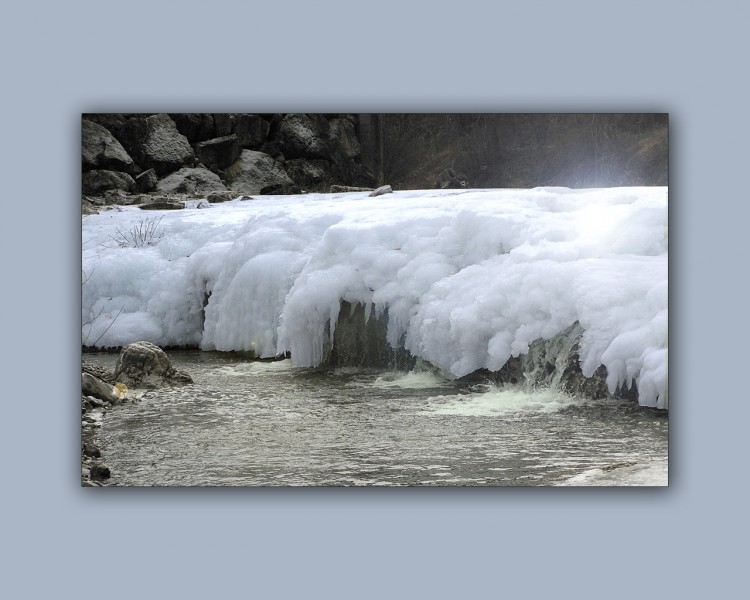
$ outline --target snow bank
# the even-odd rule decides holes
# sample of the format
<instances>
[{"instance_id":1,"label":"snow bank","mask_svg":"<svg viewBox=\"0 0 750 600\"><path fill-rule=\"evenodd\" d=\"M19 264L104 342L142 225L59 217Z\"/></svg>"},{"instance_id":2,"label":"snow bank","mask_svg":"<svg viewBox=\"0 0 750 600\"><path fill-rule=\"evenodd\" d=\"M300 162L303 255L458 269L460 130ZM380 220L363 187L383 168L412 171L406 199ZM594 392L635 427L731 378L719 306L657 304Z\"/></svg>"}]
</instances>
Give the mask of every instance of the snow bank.
<instances>
[{"instance_id":1,"label":"snow bank","mask_svg":"<svg viewBox=\"0 0 750 600\"><path fill-rule=\"evenodd\" d=\"M667 188L577 189L403 191L371 199L364 193L277 196L213 205L209 209L160 212L160 236L137 248L122 244L122 235L152 216L130 206L83 218L82 336L87 344L118 346L142 339L163 345L200 345L202 349L251 350L264 357L290 352L296 365L313 367L323 361L324 345L332 339L341 300L365 305L376 317L388 313L387 339L459 377L480 368L499 369L509 357L523 354L534 339L552 337L578 320L585 331L580 347L583 373L590 376L601 363L608 367L608 387L636 381L642 405L666 407L667 357Z\"/></svg>"}]
</instances>

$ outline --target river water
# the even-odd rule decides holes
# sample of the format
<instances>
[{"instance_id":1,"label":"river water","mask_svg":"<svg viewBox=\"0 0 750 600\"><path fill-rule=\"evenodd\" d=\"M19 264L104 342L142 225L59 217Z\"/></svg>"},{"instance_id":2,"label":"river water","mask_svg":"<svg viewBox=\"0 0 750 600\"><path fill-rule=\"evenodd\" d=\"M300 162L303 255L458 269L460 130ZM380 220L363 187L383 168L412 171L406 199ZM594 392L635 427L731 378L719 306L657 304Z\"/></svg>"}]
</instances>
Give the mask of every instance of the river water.
<instances>
[{"instance_id":1,"label":"river water","mask_svg":"<svg viewBox=\"0 0 750 600\"><path fill-rule=\"evenodd\" d=\"M580 399L549 390L532 391L447 380L430 371L408 372L347 368L321 370L295 368L290 361L253 362L223 353L183 351L168 353L174 366L191 374L193 385L147 391L135 402L121 404L109 410L98 435L105 462L112 472L108 485L121 486L456 486L667 485L668 419L665 412L640 407L629 401ZM116 354L86 354L83 359L112 369Z\"/></svg>"}]
</instances>

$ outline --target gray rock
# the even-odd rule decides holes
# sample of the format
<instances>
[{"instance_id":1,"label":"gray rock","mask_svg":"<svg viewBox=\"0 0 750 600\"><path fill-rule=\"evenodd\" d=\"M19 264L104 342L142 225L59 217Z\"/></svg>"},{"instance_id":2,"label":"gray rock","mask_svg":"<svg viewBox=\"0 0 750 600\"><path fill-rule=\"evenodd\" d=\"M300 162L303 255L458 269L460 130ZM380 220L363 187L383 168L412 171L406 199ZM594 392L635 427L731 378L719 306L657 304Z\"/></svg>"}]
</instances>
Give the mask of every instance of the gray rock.
<instances>
[{"instance_id":1,"label":"gray rock","mask_svg":"<svg viewBox=\"0 0 750 600\"><path fill-rule=\"evenodd\" d=\"M176 194L180 193L189 194L205 194L216 191L226 191L226 188L219 177L214 173L204 168L183 168L178 171L169 175L157 183L156 189L159 193L166 194Z\"/></svg>"},{"instance_id":2,"label":"gray rock","mask_svg":"<svg viewBox=\"0 0 750 600\"><path fill-rule=\"evenodd\" d=\"M179 132L174 122L167 114L159 114L146 117L140 116L131 118L121 127L118 138L130 155L140 167L146 169L153 168L158 175L162 176L177 170L185 165L192 166L195 160L194 152L187 138Z\"/></svg>"},{"instance_id":3,"label":"gray rock","mask_svg":"<svg viewBox=\"0 0 750 600\"><path fill-rule=\"evenodd\" d=\"M132 175L138 170L132 159L117 139L105 127L87 119L82 119L82 165L84 170L98 169L125 172Z\"/></svg>"},{"instance_id":4,"label":"gray rock","mask_svg":"<svg viewBox=\"0 0 750 600\"><path fill-rule=\"evenodd\" d=\"M435 187L439 189L459 189L468 187L467 179L465 175L450 168L446 168L437 175Z\"/></svg>"},{"instance_id":5,"label":"gray rock","mask_svg":"<svg viewBox=\"0 0 750 600\"><path fill-rule=\"evenodd\" d=\"M369 197L374 197L385 194L392 193L393 191L390 185L386 185L379 187L373 191L369 194Z\"/></svg>"},{"instance_id":6,"label":"gray rock","mask_svg":"<svg viewBox=\"0 0 750 600\"><path fill-rule=\"evenodd\" d=\"M215 136L220 137L229 135L234 132L235 124L235 114L229 113L215 113L213 116L215 127Z\"/></svg>"},{"instance_id":7,"label":"gray rock","mask_svg":"<svg viewBox=\"0 0 750 600\"><path fill-rule=\"evenodd\" d=\"M373 188L369 187L360 187L340 185L334 185L336 184L330 186L330 193L339 193L362 192L366 192L373 191Z\"/></svg>"},{"instance_id":8,"label":"gray rock","mask_svg":"<svg viewBox=\"0 0 750 600\"><path fill-rule=\"evenodd\" d=\"M240 157L241 151L240 145L237 136L234 134L217 138L198 143L195 151L197 159L204 165L212 169L224 169L232 164Z\"/></svg>"},{"instance_id":9,"label":"gray rock","mask_svg":"<svg viewBox=\"0 0 750 600\"><path fill-rule=\"evenodd\" d=\"M152 191L157 187L158 178L154 169L149 169L135 177L136 188L138 192L145 193Z\"/></svg>"},{"instance_id":10,"label":"gray rock","mask_svg":"<svg viewBox=\"0 0 750 600\"><path fill-rule=\"evenodd\" d=\"M170 117L174 122L179 132L186 137L191 144L207 140L216 137L213 115L202 113L170 113Z\"/></svg>"},{"instance_id":11,"label":"gray rock","mask_svg":"<svg viewBox=\"0 0 750 600\"><path fill-rule=\"evenodd\" d=\"M256 149L261 147L265 141L270 129L270 124L259 115L247 114L238 114L235 118L235 123L234 132L238 139L241 148Z\"/></svg>"},{"instance_id":12,"label":"gray rock","mask_svg":"<svg viewBox=\"0 0 750 600\"><path fill-rule=\"evenodd\" d=\"M127 122L128 118L126 115L119 113L84 113L82 116L83 119L99 124L105 128L116 137L117 137L121 127Z\"/></svg>"},{"instance_id":13,"label":"gray rock","mask_svg":"<svg viewBox=\"0 0 750 600\"><path fill-rule=\"evenodd\" d=\"M110 402L119 402L120 396L115 388L111 385L86 372L82 372L82 392L85 396L89 396ZM87 398L90 404L95 405Z\"/></svg>"},{"instance_id":14,"label":"gray rock","mask_svg":"<svg viewBox=\"0 0 750 600\"><path fill-rule=\"evenodd\" d=\"M328 179L329 173L329 162L321 159L294 159L285 162L284 167L290 178L299 186L313 186L320 185Z\"/></svg>"},{"instance_id":15,"label":"gray rock","mask_svg":"<svg viewBox=\"0 0 750 600\"><path fill-rule=\"evenodd\" d=\"M82 174L82 190L84 194L91 196L99 195L109 190L120 190L132 193L136 190L136 184L133 178L129 174L107 170L90 170Z\"/></svg>"},{"instance_id":16,"label":"gray rock","mask_svg":"<svg viewBox=\"0 0 750 600\"><path fill-rule=\"evenodd\" d=\"M92 444L88 443L84 443L82 449L82 453L86 456L94 458L101 458L101 452L99 448Z\"/></svg>"},{"instance_id":17,"label":"gray rock","mask_svg":"<svg viewBox=\"0 0 750 600\"><path fill-rule=\"evenodd\" d=\"M123 348L117 360L114 374L115 378L130 387L153 388L165 385L192 383L190 376L173 368L167 355L160 347L145 341L140 341L129 345Z\"/></svg>"},{"instance_id":18,"label":"gray rock","mask_svg":"<svg viewBox=\"0 0 750 600\"><path fill-rule=\"evenodd\" d=\"M328 124L325 118L321 116L312 116L305 114L286 114L279 124L277 130L274 135L274 139L281 142L284 155L287 159L292 158L329 158L330 152L328 141Z\"/></svg>"},{"instance_id":19,"label":"gray rock","mask_svg":"<svg viewBox=\"0 0 750 600\"><path fill-rule=\"evenodd\" d=\"M228 201L232 200L238 196L238 194L231 191L215 191L207 194L206 198L209 203L219 203Z\"/></svg>"},{"instance_id":20,"label":"gray rock","mask_svg":"<svg viewBox=\"0 0 750 600\"><path fill-rule=\"evenodd\" d=\"M354 126L351 120L346 118L334 118L329 123L329 138L334 155L338 154L351 159L358 157L361 153L361 147L357 138Z\"/></svg>"},{"instance_id":21,"label":"gray rock","mask_svg":"<svg viewBox=\"0 0 750 600\"><path fill-rule=\"evenodd\" d=\"M234 164L227 168L226 172L229 189L240 194L259 194L263 188L271 186L289 186L294 187L294 182L289 177L282 166L269 155L254 150L243 150L241 156Z\"/></svg>"}]
</instances>

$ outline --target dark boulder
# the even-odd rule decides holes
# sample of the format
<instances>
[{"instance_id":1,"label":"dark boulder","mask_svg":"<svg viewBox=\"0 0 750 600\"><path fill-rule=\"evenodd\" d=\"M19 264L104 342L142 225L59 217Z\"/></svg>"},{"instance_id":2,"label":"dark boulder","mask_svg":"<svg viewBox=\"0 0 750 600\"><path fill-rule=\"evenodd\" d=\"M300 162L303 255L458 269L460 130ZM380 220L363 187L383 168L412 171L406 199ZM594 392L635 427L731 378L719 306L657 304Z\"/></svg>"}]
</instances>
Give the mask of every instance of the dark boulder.
<instances>
[{"instance_id":1,"label":"dark boulder","mask_svg":"<svg viewBox=\"0 0 750 600\"><path fill-rule=\"evenodd\" d=\"M156 173L152 168L135 177L137 191L141 193L146 193L155 190L158 180Z\"/></svg>"},{"instance_id":2,"label":"dark boulder","mask_svg":"<svg viewBox=\"0 0 750 600\"><path fill-rule=\"evenodd\" d=\"M138 170L132 159L117 139L104 127L90 120L82 119L82 166L84 171L95 169L125 172L132 175Z\"/></svg>"},{"instance_id":3,"label":"dark boulder","mask_svg":"<svg viewBox=\"0 0 750 600\"><path fill-rule=\"evenodd\" d=\"M169 175L157 183L156 189L159 193L166 194L199 194L203 195L209 192L218 191L226 191L226 188L219 177L214 173L204 168L183 168L178 171Z\"/></svg>"},{"instance_id":4,"label":"dark boulder","mask_svg":"<svg viewBox=\"0 0 750 600\"><path fill-rule=\"evenodd\" d=\"M195 154L197 159L205 166L213 170L220 169L224 169L234 163L240 156L241 150L238 138L234 133L226 136L212 139L196 144Z\"/></svg>"},{"instance_id":5,"label":"dark boulder","mask_svg":"<svg viewBox=\"0 0 750 600\"><path fill-rule=\"evenodd\" d=\"M216 137L214 121L213 115L202 113L172 113L168 116L174 121L179 132L186 137L191 144L193 144Z\"/></svg>"},{"instance_id":6,"label":"dark boulder","mask_svg":"<svg viewBox=\"0 0 750 600\"><path fill-rule=\"evenodd\" d=\"M195 159L194 153L187 138L179 132L173 120L166 114L158 114L145 117L139 116L131 118L121 127L119 134L119 139L127 151L139 166L145 169L153 168L158 175L162 176L175 171L184 166L193 166Z\"/></svg>"},{"instance_id":7,"label":"dark boulder","mask_svg":"<svg viewBox=\"0 0 750 600\"><path fill-rule=\"evenodd\" d=\"M249 114L237 114L235 120L234 132L238 139L239 143L242 148L255 149L260 148L265 141L270 129L270 124L259 115Z\"/></svg>"},{"instance_id":8,"label":"dark boulder","mask_svg":"<svg viewBox=\"0 0 750 600\"><path fill-rule=\"evenodd\" d=\"M100 464L95 463L91 465L89 472L91 479L100 480L104 479L108 479L112 476L109 468L105 466Z\"/></svg>"},{"instance_id":9,"label":"dark boulder","mask_svg":"<svg viewBox=\"0 0 750 600\"><path fill-rule=\"evenodd\" d=\"M220 137L226 136L231 134L234 132L235 124L235 114L231 113L215 113L213 116L215 127L215 136Z\"/></svg>"},{"instance_id":10,"label":"dark boulder","mask_svg":"<svg viewBox=\"0 0 750 600\"><path fill-rule=\"evenodd\" d=\"M466 188L469 186L465 175L450 168L446 168L437 175L435 186L438 189L455 189Z\"/></svg>"},{"instance_id":11,"label":"dark boulder","mask_svg":"<svg viewBox=\"0 0 750 600\"><path fill-rule=\"evenodd\" d=\"M82 116L84 119L98 124L105 128L116 137L117 137L122 126L127 122L128 118L126 115L119 113L84 113Z\"/></svg>"},{"instance_id":12,"label":"dark boulder","mask_svg":"<svg viewBox=\"0 0 750 600\"><path fill-rule=\"evenodd\" d=\"M283 117L276 130L272 135L272 140L281 142L283 152L286 158L328 158L330 154L328 139L328 122L322 115L288 114Z\"/></svg>"},{"instance_id":13,"label":"dark boulder","mask_svg":"<svg viewBox=\"0 0 750 600\"><path fill-rule=\"evenodd\" d=\"M99 195L108 190L121 190L131 193L136 191L136 184L133 178L129 174L107 170L90 170L82 174L82 190L85 195Z\"/></svg>"},{"instance_id":14,"label":"dark boulder","mask_svg":"<svg viewBox=\"0 0 750 600\"><path fill-rule=\"evenodd\" d=\"M210 192L205 196L209 203L219 203L226 202L232 200L238 196L238 194L231 191L213 191L215 192Z\"/></svg>"},{"instance_id":15,"label":"dark boulder","mask_svg":"<svg viewBox=\"0 0 750 600\"><path fill-rule=\"evenodd\" d=\"M298 186L305 187L314 187L322 185L328 179L330 167L328 161L320 159L294 159L285 162L284 167L288 175Z\"/></svg>"}]
</instances>

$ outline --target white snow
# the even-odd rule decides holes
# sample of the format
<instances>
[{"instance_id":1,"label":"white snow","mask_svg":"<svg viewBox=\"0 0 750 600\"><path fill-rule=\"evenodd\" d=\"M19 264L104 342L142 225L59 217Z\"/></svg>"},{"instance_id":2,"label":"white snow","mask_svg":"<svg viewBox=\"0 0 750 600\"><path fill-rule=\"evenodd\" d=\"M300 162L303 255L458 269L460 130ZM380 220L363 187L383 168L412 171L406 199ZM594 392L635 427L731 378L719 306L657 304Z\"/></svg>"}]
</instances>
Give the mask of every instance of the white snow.
<instances>
[{"instance_id":1,"label":"white snow","mask_svg":"<svg viewBox=\"0 0 750 600\"><path fill-rule=\"evenodd\" d=\"M499 369L509 357L524 353L535 338L550 338L578 320L584 329L581 356L583 372L590 376L601 363L608 368L610 389L636 381L642 405L667 407L667 187L642 187L577 190L562 188L400 191L370 199L367 192L263 197L212 205L208 208L146 213L134 206L83 217L82 337L85 343L105 347L145 340L162 345L199 345L202 349L251 350L266 358L289 351L296 366L316 366L323 358L323 344L333 336L341 300L362 303L378 317L388 310L388 339L458 377L480 368ZM140 247L123 247L121 233L160 216L159 235Z\"/></svg>"}]
</instances>

